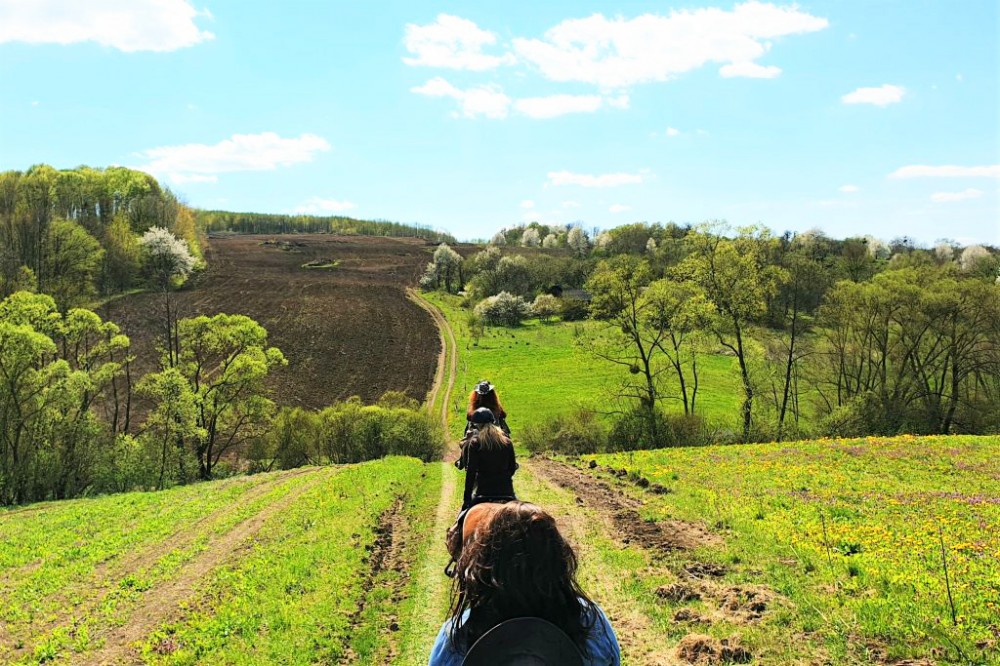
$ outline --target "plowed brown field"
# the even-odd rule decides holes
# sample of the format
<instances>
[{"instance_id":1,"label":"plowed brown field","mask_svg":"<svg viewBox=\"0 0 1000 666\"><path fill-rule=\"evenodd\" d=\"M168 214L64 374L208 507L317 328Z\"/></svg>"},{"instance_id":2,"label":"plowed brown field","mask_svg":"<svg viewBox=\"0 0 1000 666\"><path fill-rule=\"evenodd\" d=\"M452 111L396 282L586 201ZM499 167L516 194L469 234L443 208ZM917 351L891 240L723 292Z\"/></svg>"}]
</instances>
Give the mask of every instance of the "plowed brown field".
<instances>
[{"instance_id":1,"label":"plowed brown field","mask_svg":"<svg viewBox=\"0 0 1000 666\"><path fill-rule=\"evenodd\" d=\"M181 317L222 313L249 315L268 330L270 343L282 350L290 364L274 374L271 383L277 403L318 409L354 394L371 403L388 390L400 390L422 401L433 382L440 341L431 315L406 298L405 288L415 285L435 246L418 239L317 235L211 237L206 248L207 269L182 290L172 295ZM162 295L149 293L124 297L105 306L102 314L123 327L144 370L150 369L162 323ZM304 263L335 261L335 268L303 268Z\"/></svg>"}]
</instances>

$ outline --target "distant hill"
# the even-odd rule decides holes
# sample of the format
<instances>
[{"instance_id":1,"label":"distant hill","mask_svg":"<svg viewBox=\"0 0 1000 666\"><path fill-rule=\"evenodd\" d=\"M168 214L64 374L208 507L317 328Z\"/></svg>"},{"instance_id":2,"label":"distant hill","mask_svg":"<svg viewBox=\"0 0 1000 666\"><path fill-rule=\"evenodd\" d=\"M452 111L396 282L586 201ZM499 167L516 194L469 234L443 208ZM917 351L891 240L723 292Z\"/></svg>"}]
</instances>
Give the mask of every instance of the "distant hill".
<instances>
[{"instance_id":1,"label":"distant hill","mask_svg":"<svg viewBox=\"0 0 1000 666\"><path fill-rule=\"evenodd\" d=\"M396 237L413 237L435 242L456 243L455 238L451 235L423 225L412 225L382 220L362 220L349 217L250 213L208 210L197 210L196 218L201 228L208 232L227 232L259 234L310 233Z\"/></svg>"}]
</instances>

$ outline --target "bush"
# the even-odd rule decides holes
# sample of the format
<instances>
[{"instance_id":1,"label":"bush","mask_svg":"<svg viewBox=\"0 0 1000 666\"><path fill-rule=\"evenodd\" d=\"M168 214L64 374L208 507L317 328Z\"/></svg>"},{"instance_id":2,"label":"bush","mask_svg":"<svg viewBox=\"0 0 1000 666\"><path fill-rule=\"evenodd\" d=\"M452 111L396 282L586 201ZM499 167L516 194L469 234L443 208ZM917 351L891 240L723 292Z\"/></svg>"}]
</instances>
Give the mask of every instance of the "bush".
<instances>
[{"instance_id":1,"label":"bush","mask_svg":"<svg viewBox=\"0 0 1000 666\"><path fill-rule=\"evenodd\" d=\"M535 299L531 307L532 314L536 317L544 321L550 320L559 313L560 307L558 299L550 294L540 294Z\"/></svg>"},{"instance_id":2,"label":"bush","mask_svg":"<svg viewBox=\"0 0 1000 666\"><path fill-rule=\"evenodd\" d=\"M701 417L679 413L668 413L658 408L655 412L657 436L654 441L651 435L650 419L647 410L637 408L623 414L614 421L608 437L608 448L613 451L625 451L664 448L669 447L703 445L710 441L704 422Z\"/></svg>"},{"instance_id":3,"label":"bush","mask_svg":"<svg viewBox=\"0 0 1000 666\"><path fill-rule=\"evenodd\" d=\"M580 321L586 319L589 315L589 304L584 300L568 298L563 298L560 303L560 315L563 321Z\"/></svg>"},{"instance_id":4,"label":"bush","mask_svg":"<svg viewBox=\"0 0 1000 666\"><path fill-rule=\"evenodd\" d=\"M607 451L607 435L605 427L597 420L595 412L585 409L579 409L575 412L558 416L546 423L530 426L524 429L523 443L531 453L552 452L575 455Z\"/></svg>"},{"instance_id":5,"label":"bush","mask_svg":"<svg viewBox=\"0 0 1000 666\"><path fill-rule=\"evenodd\" d=\"M497 295L485 299L478 304L475 309L475 314L481 317L486 324L511 327L518 325L530 315L530 307L526 301L519 296L515 296L507 292L501 292Z\"/></svg>"}]
</instances>

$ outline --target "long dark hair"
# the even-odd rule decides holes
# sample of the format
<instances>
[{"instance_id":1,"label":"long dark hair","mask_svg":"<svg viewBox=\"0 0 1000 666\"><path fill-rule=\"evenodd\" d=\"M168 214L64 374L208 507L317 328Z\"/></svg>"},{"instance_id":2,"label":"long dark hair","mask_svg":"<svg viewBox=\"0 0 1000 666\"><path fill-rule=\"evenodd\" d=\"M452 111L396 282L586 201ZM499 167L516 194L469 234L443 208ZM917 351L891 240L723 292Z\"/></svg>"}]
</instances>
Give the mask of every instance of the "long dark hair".
<instances>
[{"instance_id":1,"label":"long dark hair","mask_svg":"<svg viewBox=\"0 0 1000 666\"><path fill-rule=\"evenodd\" d=\"M470 393L467 414L471 416L472 412L481 407L485 407L490 409L498 420L504 417L506 413L502 406L496 389L491 389L487 394L479 394L475 389Z\"/></svg>"},{"instance_id":2,"label":"long dark hair","mask_svg":"<svg viewBox=\"0 0 1000 666\"><path fill-rule=\"evenodd\" d=\"M464 547L457 563L452 595L450 639L457 650L464 653L487 631L501 622L518 617L540 617L556 625L582 649L597 618L586 610L593 604L581 589L576 579L578 563L574 551L559 532L552 516L534 504L514 501L498 507L490 519ZM466 611L470 613L465 622L461 621Z\"/></svg>"}]
</instances>

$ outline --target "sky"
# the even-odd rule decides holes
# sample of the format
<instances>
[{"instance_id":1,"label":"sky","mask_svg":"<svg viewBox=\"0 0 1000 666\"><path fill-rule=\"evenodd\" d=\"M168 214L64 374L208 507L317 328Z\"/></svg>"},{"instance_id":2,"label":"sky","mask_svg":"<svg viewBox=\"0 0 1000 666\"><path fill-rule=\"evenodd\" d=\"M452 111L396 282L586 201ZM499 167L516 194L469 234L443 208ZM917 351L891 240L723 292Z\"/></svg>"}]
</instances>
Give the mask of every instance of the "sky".
<instances>
[{"instance_id":1,"label":"sky","mask_svg":"<svg viewBox=\"0 0 1000 666\"><path fill-rule=\"evenodd\" d=\"M423 224L465 239L488 238L500 229L532 221L605 229L630 222L764 224L779 233L819 228L835 238L870 234L887 240L906 235L928 246L940 239L1000 245L1000 7L996 0L836 0L798 2L630 1L461 2L309 0L0 0L0 171L45 163L58 167L122 165L148 171L194 207L238 211L331 214Z\"/></svg>"}]
</instances>

